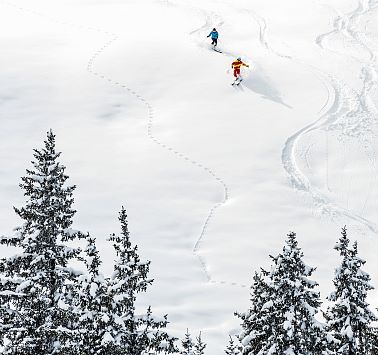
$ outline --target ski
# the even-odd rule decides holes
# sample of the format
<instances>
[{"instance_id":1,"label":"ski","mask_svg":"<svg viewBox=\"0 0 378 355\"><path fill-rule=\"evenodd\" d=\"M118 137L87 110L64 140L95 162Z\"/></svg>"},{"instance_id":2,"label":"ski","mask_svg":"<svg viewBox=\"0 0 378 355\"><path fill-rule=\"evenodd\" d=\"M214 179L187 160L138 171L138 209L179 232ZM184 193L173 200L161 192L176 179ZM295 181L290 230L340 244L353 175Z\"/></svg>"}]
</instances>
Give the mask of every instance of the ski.
<instances>
[{"instance_id":1,"label":"ski","mask_svg":"<svg viewBox=\"0 0 378 355\"><path fill-rule=\"evenodd\" d=\"M239 78L236 78L232 84L231 83L232 86L237 85L238 86L241 82L243 79Z\"/></svg>"}]
</instances>

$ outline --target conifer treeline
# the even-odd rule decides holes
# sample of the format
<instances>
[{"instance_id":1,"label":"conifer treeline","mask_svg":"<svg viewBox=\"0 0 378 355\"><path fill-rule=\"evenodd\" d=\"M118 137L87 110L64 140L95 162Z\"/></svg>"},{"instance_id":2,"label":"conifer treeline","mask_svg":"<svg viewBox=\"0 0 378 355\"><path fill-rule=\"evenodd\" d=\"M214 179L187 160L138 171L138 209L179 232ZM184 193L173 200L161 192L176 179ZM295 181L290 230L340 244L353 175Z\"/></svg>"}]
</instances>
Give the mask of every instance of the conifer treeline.
<instances>
[{"instance_id":1,"label":"conifer treeline","mask_svg":"<svg viewBox=\"0 0 378 355\"><path fill-rule=\"evenodd\" d=\"M71 228L75 211L72 207L74 186L68 186L64 167L58 160L60 154L55 151L55 135L50 131L42 149L34 151L33 169L27 170L20 185L27 199L25 205L14 210L23 221L12 236L0 237L0 244L18 248L18 254L0 260L0 337L1 353L8 355L128 355L163 354L205 355L206 346L201 333L193 340L188 330L180 342L166 331L168 323L167 316L155 317L150 306L142 313L136 309L137 298L154 281L148 278L150 262L141 261L136 246L131 243L126 212L123 206L119 214L121 234L111 234L108 239L115 251L116 257L112 277L105 277L100 271L101 260L94 238ZM295 233L289 234L282 252L272 259L272 268L255 273L251 288L250 307L246 312L234 314L241 320L241 333L230 338L225 353L231 355L378 355L378 331L373 325L377 320L366 300L368 291L372 289L369 275L361 269L366 262L358 256L357 242L351 245L345 227L335 248L341 256L340 266L335 270L334 291L328 298L330 305L323 313L324 322L319 321L321 303L317 282L310 280L315 269L305 264ZM78 271L71 266L73 261L84 263L86 271ZM80 240L86 245L82 249L76 246Z\"/></svg>"},{"instance_id":2,"label":"conifer treeline","mask_svg":"<svg viewBox=\"0 0 378 355\"><path fill-rule=\"evenodd\" d=\"M98 271L101 261L93 238L88 234L84 234L71 228L73 216L75 212L72 208L74 186L66 186L67 177L64 167L58 161L60 154L55 151L55 135L50 131L47 136L43 149L34 151L33 170L28 170L20 185L27 199L24 207L14 209L24 222L11 237L1 237L0 244L19 248L19 254L0 260L0 341L3 348L2 354L22 355L77 354L139 355L149 351L171 353L176 351L175 338L170 336L164 330L168 323L166 315L160 318L154 317L150 306L143 315L136 311L135 304L138 294L146 291L152 280L148 278L150 262L142 262L139 257L137 247L131 244L128 231L126 211L122 208L119 217L121 228L121 235L112 234L108 239L113 245L117 256L112 277L106 278ZM75 260L84 261L87 271L83 273L71 268L71 262ZM84 250L71 246L77 243L78 239L86 239L86 246Z\"/></svg>"},{"instance_id":3,"label":"conifer treeline","mask_svg":"<svg viewBox=\"0 0 378 355\"><path fill-rule=\"evenodd\" d=\"M184 340L179 348L177 339L164 331L168 324L167 316L155 317L150 306L143 314L135 306L139 294L146 291L154 280L148 278L150 262L140 261L137 245L132 245L129 234L126 211L123 206L119 214L121 234L110 234L108 240L113 246L116 256L112 277L106 277L98 270L102 262L93 237L71 228L73 217L76 211L72 209L75 186L67 186L68 177L65 173L65 168L58 160L60 155L55 148L55 135L50 131L42 149L34 151L33 169L27 169L20 185L27 199L25 206L14 210L23 221L12 236L0 236L0 244L17 248L19 252L15 255L0 259L0 338L1 354L17 355L136 355L162 353L167 354L178 353L196 355L203 355L205 347L200 333L194 343L187 331L186 338L190 340L189 349ZM85 265L85 272L72 268L72 261L81 262ZM76 246L81 239L86 246L82 249Z\"/></svg>"},{"instance_id":4,"label":"conifer treeline","mask_svg":"<svg viewBox=\"0 0 378 355\"><path fill-rule=\"evenodd\" d=\"M335 247L341 258L341 264L336 270L333 282L335 290L328 298L330 304L325 312L321 311L320 293L315 288L319 285L310 279L315 268L306 265L303 261L303 253L298 244L295 233L289 234L282 252L277 257L271 257L272 263L270 271L262 269L254 275L251 289L250 308L244 313L235 314L241 319L242 332L238 337L242 347L241 354L246 355L279 355L283 354L320 355L378 355L378 344L377 329L373 325L377 318L370 309L366 300L368 291L372 289L369 275L360 268L366 263L358 255L357 242L351 246L344 226L339 240ZM326 321L320 322L319 317L322 313Z\"/></svg>"}]
</instances>

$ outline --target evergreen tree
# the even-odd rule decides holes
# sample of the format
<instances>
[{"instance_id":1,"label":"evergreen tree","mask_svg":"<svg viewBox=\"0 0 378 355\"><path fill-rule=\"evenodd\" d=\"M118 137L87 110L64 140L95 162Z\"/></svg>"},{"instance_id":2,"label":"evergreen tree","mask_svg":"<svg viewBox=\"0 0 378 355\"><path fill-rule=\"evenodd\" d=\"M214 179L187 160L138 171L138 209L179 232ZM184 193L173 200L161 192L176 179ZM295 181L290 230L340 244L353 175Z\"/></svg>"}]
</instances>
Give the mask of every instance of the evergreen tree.
<instances>
[{"instance_id":1,"label":"evergreen tree","mask_svg":"<svg viewBox=\"0 0 378 355\"><path fill-rule=\"evenodd\" d=\"M372 322L377 320L366 301L368 291L374 289L370 284L370 276L360 268L365 264L365 261L358 256L358 250L356 241L350 248L349 245L350 241L347 236L346 228L344 226L339 241L335 247L342 259L341 265L336 270L335 277L333 281L335 290L328 298L334 304L327 309L327 311L325 315L329 329L336 340L335 349L336 353L346 355L369 354L373 354L373 345L370 339L373 333Z\"/></svg>"},{"instance_id":2,"label":"evergreen tree","mask_svg":"<svg viewBox=\"0 0 378 355\"><path fill-rule=\"evenodd\" d=\"M200 332L198 337L196 338L196 342L194 346L194 355L204 355L205 353L205 349L207 345L208 344L203 343L202 339L201 332Z\"/></svg>"},{"instance_id":3,"label":"evergreen tree","mask_svg":"<svg viewBox=\"0 0 378 355\"><path fill-rule=\"evenodd\" d=\"M273 315L271 311L273 304L272 296L275 290L271 286L271 281L269 278L269 273L262 269L260 273L256 272L253 278L253 283L251 287L250 309L244 313L235 313L242 321L242 332L238 337L243 346L243 354L256 354L263 349L269 339L273 337L274 331L274 322Z\"/></svg>"},{"instance_id":4,"label":"evergreen tree","mask_svg":"<svg viewBox=\"0 0 378 355\"><path fill-rule=\"evenodd\" d=\"M43 149L34 151L33 170L27 170L20 186L28 200L23 208L14 208L18 216L23 220L23 224L16 229L15 235L8 237L1 237L0 241L2 245L17 247L20 252L12 257L0 259L0 296L1 340L7 340L2 354L29 355L71 354L72 346L71 341L74 330L72 307L72 287L76 274L68 265L69 261L76 258L81 250L69 246L68 244L80 235L70 229L75 212L72 208L74 186L65 186L68 177L65 173L65 168L58 160L60 154L55 151L55 135L49 131Z\"/></svg>"},{"instance_id":5,"label":"evergreen tree","mask_svg":"<svg viewBox=\"0 0 378 355\"><path fill-rule=\"evenodd\" d=\"M104 340L103 344L117 344L113 354L141 355L149 351L169 353L173 353L177 350L175 346L176 339L168 335L164 330L168 324L167 315L159 319L152 315L151 307L148 307L146 314L142 315L136 313L136 308L135 304L138 294L142 292L146 292L147 288L153 281L148 276L150 262L141 262L138 254L138 250L137 246L132 246L130 239L128 228L126 211L123 207L119 216L122 231L121 235L112 234L109 239L113 244L117 257L113 275L109 283L108 293L111 300L111 317L108 323L108 331Z\"/></svg>"},{"instance_id":6,"label":"evergreen tree","mask_svg":"<svg viewBox=\"0 0 378 355\"><path fill-rule=\"evenodd\" d=\"M269 276L272 282L275 292L277 296L273 298L273 308L271 309L275 317L275 334L271 337L267 347L271 354L320 354L327 351L327 345L325 339L324 327L315 318L321 304L320 295L315 289L319 284L309 279L315 270L315 268L307 266L303 260L303 253L298 244L295 233L289 233L287 241L282 253L277 256L272 258L274 264Z\"/></svg>"},{"instance_id":7,"label":"evergreen tree","mask_svg":"<svg viewBox=\"0 0 378 355\"><path fill-rule=\"evenodd\" d=\"M240 355L242 352L242 346L239 345L235 343L231 335L229 336L230 338L229 343L226 349L225 350L226 355Z\"/></svg>"},{"instance_id":8,"label":"evergreen tree","mask_svg":"<svg viewBox=\"0 0 378 355\"><path fill-rule=\"evenodd\" d=\"M298 246L295 233L290 233L282 252L276 257L272 257L273 265L270 272L262 275L255 275L251 300L253 302L249 311L241 317L243 321L243 332L240 337L243 347L243 354L253 355L260 354L280 355L285 354L289 355L294 354L306 355L327 353L327 346L323 327L315 318L321 303L319 293L314 290L318 283L309 279L315 269L306 265L303 261L303 252Z\"/></svg>"},{"instance_id":9,"label":"evergreen tree","mask_svg":"<svg viewBox=\"0 0 378 355\"><path fill-rule=\"evenodd\" d=\"M180 352L181 355L194 355L194 343L188 330L187 328L187 330L183 340L181 341L182 349Z\"/></svg>"},{"instance_id":10,"label":"evergreen tree","mask_svg":"<svg viewBox=\"0 0 378 355\"><path fill-rule=\"evenodd\" d=\"M83 355L92 355L112 354L114 344L107 342L107 335L109 331L109 321L111 317L110 310L110 298L108 295L108 280L99 272L99 267L102 263L95 243L95 239L87 236L87 245L84 251L85 253L84 261L87 269L87 274L82 275L78 278L77 287L77 307L78 315L77 328L79 331L79 337L77 341L77 353Z\"/></svg>"}]
</instances>

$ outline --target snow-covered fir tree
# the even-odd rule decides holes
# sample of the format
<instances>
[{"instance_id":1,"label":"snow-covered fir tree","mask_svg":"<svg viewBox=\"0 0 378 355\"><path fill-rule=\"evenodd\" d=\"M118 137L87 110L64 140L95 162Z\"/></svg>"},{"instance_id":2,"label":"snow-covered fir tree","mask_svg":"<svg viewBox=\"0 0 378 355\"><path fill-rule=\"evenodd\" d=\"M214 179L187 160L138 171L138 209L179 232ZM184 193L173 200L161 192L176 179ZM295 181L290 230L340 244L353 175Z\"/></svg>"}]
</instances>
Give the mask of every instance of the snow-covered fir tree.
<instances>
[{"instance_id":1,"label":"snow-covered fir tree","mask_svg":"<svg viewBox=\"0 0 378 355\"><path fill-rule=\"evenodd\" d=\"M72 208L73 200L72 194L75 187L65 185L68 177L65 173L65 168L58 160L60 154L55 151L55 135L50 131L42 149L34 151L33 169L27 171L20 185L27 199L25 207L15 208L15 212L23 221L22 225L16 229L15 234L9 237L1 237L0 244L19 248L19 253L11 257L1 259L0 263L1 341L7 340L2 354L29 355L72 354L72 337L75 327L72 310L72 285L76 275L68 265L69 261L76 258L81 250L67 245L79 236L70 229L75 212Z\"/></svg>"},{"instance_id":2,"label":"snow-covered fir tree","mask_svg":"<svg viewBox=\"0 0 378 355\"><path fill-rule=\"evenodd\" d=\"M263 275L255 275L251 301L256 302L242 318L244 328L240 338L244 347L243 354L251 354L289 355L293 354L306 355L326 353L327 347L323 325L318 322L315 318L321 303L319 294L315 289L317 283L309 279L315 269L306 265L303 260L303 253L298 244L295 233L290 233L282 252L277 257L272 257L273 265L270 272ZM264 321L256 326L253 321L259 322L260 316Z\"/></svg>"},{"instance_id":3,"label":"snow-covered fir tree","mask_svg":"<svg viewBox=\"0 0 378 355\"><path fill-rule=\"evenodd\" d=\"M109 239L113 244L117 257L114 268L114 272L109 282L108 294L111 300L111 306L112 315L108 322L108 332L105 334L103 344L114 344L112 355L115 354L139 355L150 352L158 353L162 352L166 354L173 353L177 350L175 344L176 338L170 336L164 329L168 325L167 316L159 318L152 315L151 307L148 308L145 314L140 314L136 309L136 302L138 294L145 292L153 280L148 278L150 262L142 262L138 254L138 247L131 244L128 228L126 211L123 207L118 217L121 224L121 235L112 234Z\"/></svg>"},{"instance_id":4,"label":"snow-covered fir tree","mask_svg":"<svg viewBox=\"0 0 378 355\"><path fill-rule=\"evenodd\" d=\"M184 340L183 338L181 342L182 349L180 352L181 355L194 355L194 343L188 329L187 330L184 336Z\"/></svg>"},{"instance_id":5,"label":"snow-covered fir tree","mask_svg":"<svg viewBox=\"0 0 378 355\"><path fill-rule=\"evenodd\" d=\"M333 336L337 341L334 349L337 354L353 355L362 354L366 355L373 354L373 343L369 339L373 333L373 329L371 323L378 320L370 309L366 300L368 291L373 289L370 283L370 276L361 269L366 262L358 256L357 242L350 247L350 241L348 237L346 228L344 226L339 240L335 247L342 259L341 264L335 271L335 277L333 281L335 289L328 298L333 303L327 310L325 314L328 326Z\"/></svg>"},{"instance_id":6,"label":"snow-covered fir tree","mask_svg":"<svg viewBox=\"0 0 378 355\"><path fill-rule=\"evenodd\" d=\"M194 355L204 355L205 353L205 349L207 345L207 344L202 341L202 336L201 331L198 336L197 338L196 336L196 342L194 345Z\"/></svg>"},{"instance_id":7,"label":"snow-covered fir tree","mask_svg":"<svg viewBox=\"0 0 378 355\"><path fill-rule=\"evenodd\" d=\"M270 354L301 354L305 355L326 353L328 349L324 328L322 324L317 321L315 317L319 310L321 304L320 295L315 289L318 285L316 282L309 279L315 270L315 268L306 265L303 260L303 253L298 244L295 233L289 233L282 253L277 256L272 258L274 264L269 275L276 295L273 299L273 306L270 310L274 313L275 333L267 344Z\"/></svg>"},{"instance_id":8,"label":"snow-covered fir tree","mask_svg":"<svg viewBox=\"0 0 378 355\"><path fill-rule=\"evenodd\" d=\"M271 309L273 306L272 296L274 293L274 288L271 287L271 281L269 278L269 273L262 269L260 273L256 272L253 278L253 283L251 287L250 306L249 310L244 313L235 313L242 321L242 331L238 337L243 346L243 354L247 355L258 354L260 350L264 349L269 340L274 336L274 321Z\"/></svg>"},{"instance_id":9,"label":"snow-covered fir tree","mask_svg":"<svg viewBox=\"0 0 378 355\"><path fill-rule=\"evenodd\" d=\"M77 342L77 353L83 355L94 355L111 354L114 347L114 343L108 343L106 338L109 330L111 315L110 298L108 294L108 280L99 272L99 267L102 263L95 243L95 239L87 235L87 245L84 251L85 255L83 258L87 269L87 273L82 275L78 278L76 290L77 290L76 307L78 315L77 326L78 333Z\"/></svg>"},{"instance_id":10,"label":"snow-covered fir tree","mask_svg":"<svg viewBox=\"0 0 378 355\"><path fill-rule=\"evenodd\" d=\"M227 347L225 350L225 354L228 355L240 355L242 352L242 346L238 344L238 340L235 341L230 334L229 339L230 337L229 342Z\"/></svg>"}]
</instances>

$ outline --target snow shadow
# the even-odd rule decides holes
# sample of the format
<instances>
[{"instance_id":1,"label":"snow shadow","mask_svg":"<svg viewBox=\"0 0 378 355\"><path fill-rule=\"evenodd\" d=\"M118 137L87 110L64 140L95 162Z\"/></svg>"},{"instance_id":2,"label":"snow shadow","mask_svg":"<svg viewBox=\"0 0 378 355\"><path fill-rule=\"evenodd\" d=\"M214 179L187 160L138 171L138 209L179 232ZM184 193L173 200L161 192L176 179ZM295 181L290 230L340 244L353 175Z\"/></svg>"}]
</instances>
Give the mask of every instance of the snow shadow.
<instances>
[{"instance_id":1,"label":"snow shadow","mask_svg":"<svg viewBox=\"0 0 378 355\"><path fill-rule=\"evenodd\" d=\"M263 74L263 72L255 67L249 76L243 80L243 86L256 93L260 95L265 99L269 100L282 105L290 109L293 107L284 102L279 91L275 88L273 83L271 81L267 76Z\"/></svg>"}]
</instances>

